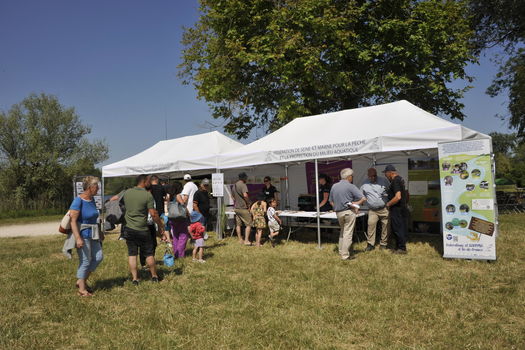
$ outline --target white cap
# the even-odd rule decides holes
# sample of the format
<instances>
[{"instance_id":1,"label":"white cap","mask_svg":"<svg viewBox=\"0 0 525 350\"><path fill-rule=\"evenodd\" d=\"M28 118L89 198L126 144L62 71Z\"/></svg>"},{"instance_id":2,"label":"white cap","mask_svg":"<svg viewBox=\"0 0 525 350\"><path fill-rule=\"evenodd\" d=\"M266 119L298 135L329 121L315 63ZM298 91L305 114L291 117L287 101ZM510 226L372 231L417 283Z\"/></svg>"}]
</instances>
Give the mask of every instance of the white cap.
<instances>
[{"instance_id":1,"label":"white cap","mask_svg":"<svg viewBox=\"0 0 525 350\"><path fill-rule=\"evenodd\" d=\"M209 185L210 182L209 179L205 178L202 180L202 184L207 185Z\"/></svg>"},{"instance_id":2,"label":"white cap","mask_svg":"<svg viewBox=\"0 0 525 350\"><path fill-rule=\"evenodd\" d=\"M185 174L183 178L185 180L191 180L191 175L189 174Z\"/></svg>"}]
</instances>

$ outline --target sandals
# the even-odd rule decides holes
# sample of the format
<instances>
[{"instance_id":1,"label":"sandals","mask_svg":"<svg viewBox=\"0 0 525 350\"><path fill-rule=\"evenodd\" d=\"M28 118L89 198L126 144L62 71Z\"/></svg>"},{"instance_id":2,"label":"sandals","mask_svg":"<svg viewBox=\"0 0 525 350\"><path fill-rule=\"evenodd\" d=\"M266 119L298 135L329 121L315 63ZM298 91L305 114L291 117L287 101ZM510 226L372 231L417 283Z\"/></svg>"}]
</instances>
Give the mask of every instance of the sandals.
<instances>
[{"instance_id":1,"label":"sandals","mask_svg":"<svg viewBox=\"0 0 525 350\"><path fill-rule=\"evenodd\" d=\"M77 295L81 297L88 297L93 296L93 294L86 290L85 292L77 291Z\"/></svg>"},{"instance_id":2,"label":"sandals","mask_svg":"<svg viewBox=\"0 0 525 350\"><path fill-rule=\"evenodd\" d=\"M89 293L93 294L94 292L94 291L91 287L86 284L86 291ZM77 290L79 287L78 282L76 285Z\"/></svg>"}]
</instances>

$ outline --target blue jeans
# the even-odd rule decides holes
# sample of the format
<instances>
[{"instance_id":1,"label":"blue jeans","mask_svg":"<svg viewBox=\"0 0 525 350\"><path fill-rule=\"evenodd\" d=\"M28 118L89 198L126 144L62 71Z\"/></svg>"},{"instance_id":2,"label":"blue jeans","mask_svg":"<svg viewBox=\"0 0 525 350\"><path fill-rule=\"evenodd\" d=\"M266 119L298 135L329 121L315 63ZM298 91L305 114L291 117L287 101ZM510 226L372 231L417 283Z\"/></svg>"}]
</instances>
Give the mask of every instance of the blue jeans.
<instances>
[{"instance_id":1,"label":"blue jeans","mask_svg":"<svg viewBox=\"0 0 525 350\"><path fill-rule=\"evenodd\" d=\"M101 262L103 260L103 256L101 242L98 240L93 240L90 238L83 238L84 244L81 248L77 248L77 252L79 256L79 266L77 272L77 279L86 279L88 275L88 272L93 272Z\"/></svg>"}]
</instances>

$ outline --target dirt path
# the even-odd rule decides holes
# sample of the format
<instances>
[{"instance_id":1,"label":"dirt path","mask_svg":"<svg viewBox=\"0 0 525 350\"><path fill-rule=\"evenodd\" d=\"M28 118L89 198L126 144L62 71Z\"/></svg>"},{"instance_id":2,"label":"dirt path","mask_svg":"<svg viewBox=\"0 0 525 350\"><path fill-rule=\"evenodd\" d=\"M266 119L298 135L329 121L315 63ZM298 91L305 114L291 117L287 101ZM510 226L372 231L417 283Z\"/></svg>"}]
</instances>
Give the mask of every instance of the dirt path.
<instances>
[{"instance_id":1,"label":"dirt path","mask_svg":"<svg viewBox=\"0 0 525 350\"><path fill-rule=\"evenodd\" d=\"M24 224L10 225L0 226L0 238L9 237L32 236L37 236L59 234L58 230L59 222L53 221L51 222L44 222L40 223Z\"/></svg>"}]
</instances>

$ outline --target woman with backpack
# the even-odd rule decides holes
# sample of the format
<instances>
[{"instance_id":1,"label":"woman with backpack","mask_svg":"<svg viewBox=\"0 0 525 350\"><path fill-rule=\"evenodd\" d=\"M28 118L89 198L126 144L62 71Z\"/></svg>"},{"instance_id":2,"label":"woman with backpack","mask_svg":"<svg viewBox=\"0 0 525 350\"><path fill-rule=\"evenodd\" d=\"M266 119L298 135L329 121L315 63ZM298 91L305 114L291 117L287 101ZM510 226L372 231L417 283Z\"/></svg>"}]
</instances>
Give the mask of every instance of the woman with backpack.
<instances>
[{"instance_id":1,"label":"woman with backpack","mask_svg":"<svg viewBox=\"0 0 525 350\"><path fill-rule=\"evenodd\" d=\"M78 289L78 296L93 296L93 291L87 284L87 280L90 275L98 266L103 259L102 247L101 242L104 238L98 224L98 219L99 215L93 197L97 194L99 187L99 181L98 177L88 176L83 179L83 188L84 192L74 199L70 207L71 229L75 238L77 251L79 258L79 266L77 270L77 279L76 286Z\"/></svg>"}]
</instances>

